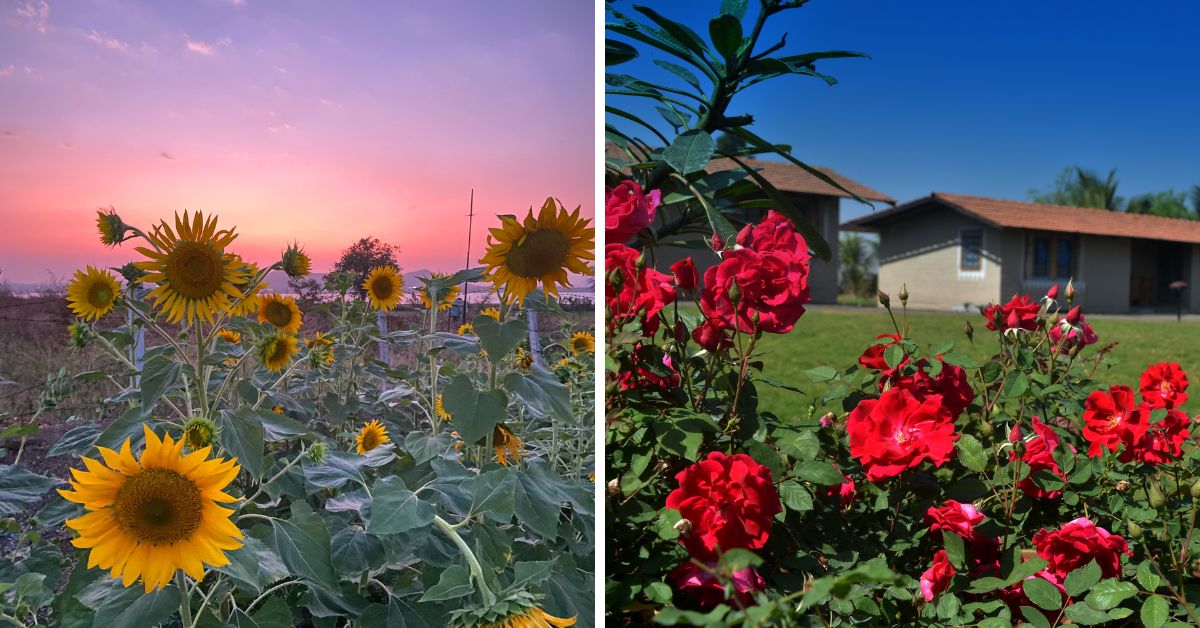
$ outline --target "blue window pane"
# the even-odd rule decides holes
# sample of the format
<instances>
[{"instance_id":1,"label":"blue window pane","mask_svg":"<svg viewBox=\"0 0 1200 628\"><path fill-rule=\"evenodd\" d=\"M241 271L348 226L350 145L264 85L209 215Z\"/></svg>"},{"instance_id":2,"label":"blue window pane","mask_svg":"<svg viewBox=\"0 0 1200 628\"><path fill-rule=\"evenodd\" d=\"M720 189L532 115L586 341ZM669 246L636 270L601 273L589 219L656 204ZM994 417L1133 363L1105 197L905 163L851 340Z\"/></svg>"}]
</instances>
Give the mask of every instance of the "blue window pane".
<instances>
[{"instance_id":1,"label":"blue window pane","mask_svg":"<svg viewBox=\"0 0 1200 628\"><path fill-rule=\"evenodd\" d=\"M1069 239L1064 238L1058 240L1057 255L1057 278L1062 279L1070 278L1073 265L1073 242Z\"/></svg>"},{"instance_id":2,"label":"blue window pane","mask_svg":"<svg viewBox=\"0 0 1200 628\"><path fill-rule=\"evenodd\" d=\"M1050 273L1050 242L1049 238L1042 237L1034 238L1033 257L1033 266L1032 273L1034 277L1049 277Z\"/></svg>"}]
</instances>

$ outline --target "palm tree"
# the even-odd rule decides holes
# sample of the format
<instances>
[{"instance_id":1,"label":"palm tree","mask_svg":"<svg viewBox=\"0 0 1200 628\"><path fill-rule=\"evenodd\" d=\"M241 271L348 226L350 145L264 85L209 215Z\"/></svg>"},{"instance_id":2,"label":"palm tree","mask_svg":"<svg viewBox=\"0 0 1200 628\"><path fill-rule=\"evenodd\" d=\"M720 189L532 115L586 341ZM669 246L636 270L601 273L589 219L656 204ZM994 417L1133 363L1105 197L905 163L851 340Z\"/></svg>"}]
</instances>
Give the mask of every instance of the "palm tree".
<instances>
[{"instance_id":1,"label":"palm tree","mask_svg":"<svg viewBox=\"0 0 1200 628\"><path fill-rule=\"evenodd\" d=\"M875 291L876 275L871 272L871 268L876 258L878 247L878 242L857 233L841 233L839 240L839 261L840 283L842 293L858 296L868 296Z\"/></svg>"},{"instance_id":2,"label":"palm tree","mask_svg":"<svg viewBox=\"0 0 1200 628\"><path fill-rule=\"evenodd\" d=\"M1047 192L1030 191L1034 202L1062 205L1097 208L1118 211L1122 208L1123 202L1117 194L1118 181L1115 175L1115 169L1109 171L1106 177L1102 179L1093 171L1074 166L1063 170L1056 179L1053 189Z\"/></svg>"}]
</instances>

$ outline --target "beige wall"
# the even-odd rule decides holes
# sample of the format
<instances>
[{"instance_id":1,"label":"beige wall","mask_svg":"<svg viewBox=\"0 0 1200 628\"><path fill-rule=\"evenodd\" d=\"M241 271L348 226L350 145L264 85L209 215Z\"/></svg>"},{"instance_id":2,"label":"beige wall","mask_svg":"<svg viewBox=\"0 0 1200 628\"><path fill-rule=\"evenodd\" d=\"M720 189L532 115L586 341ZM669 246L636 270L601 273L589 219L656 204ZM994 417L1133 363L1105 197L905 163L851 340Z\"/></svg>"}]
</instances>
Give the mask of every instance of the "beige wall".
<instances>
[{"instance_id":1,"label":"beige wall","mask_svg":"<svg viewBox=\"0 0 1200 628\"><path fill-rule=\"evenodd\" d=\"M999 299L1001 284L1001 262L1005 248L1004 233L956 211L939 207L913 211L880 227L880 261L879 286L895 300L903 284L908 286L910 307L928 309L972 309ZM959 231L963 228L983 228L983 258L980 271L963 272L959 270Z\"/></svg>"},{"instance_id":2,"label":"beige wall","mask_svg":"<svg viewBox=\"0 0 1200 628\"><path fill-rule=\"evenodd\" d=\"M1081 235L1081 255L1079 261L1079 276L1076 281L1080 294L1077 304L1083 305L1085 311L1100 313L1122 313L1130 311L1131 242L1129 238L1121 238Z\"/></svg>"}]
</instances>

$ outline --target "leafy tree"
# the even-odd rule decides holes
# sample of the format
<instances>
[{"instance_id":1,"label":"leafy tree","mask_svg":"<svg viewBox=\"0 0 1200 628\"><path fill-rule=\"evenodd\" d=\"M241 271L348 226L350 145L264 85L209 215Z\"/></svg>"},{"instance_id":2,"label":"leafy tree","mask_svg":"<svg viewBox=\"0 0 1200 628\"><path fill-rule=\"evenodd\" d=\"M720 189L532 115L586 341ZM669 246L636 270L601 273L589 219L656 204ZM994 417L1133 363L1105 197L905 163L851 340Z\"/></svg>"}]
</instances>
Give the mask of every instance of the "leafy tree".
<instances>
[{"instance_id":1,"label":"leafy tree","mask_svg":"<svg viewBox=\"0 0 1200 628\"><path fill-rule=\"evenodd\" d=\"M365 292L361 286L370 270L380 265L392 265L398 268L397 257L400 251L399 246L385 243L376 238L370 237L364 237L343 251L338 261L334 265L331 271L336 273L340 272L349 273L355 276L354 286L360 298L365 297ZM337 290L326 277L326 289Z\"/></svg>"},{"instance_id":2,"label":"leafy tree","mask_svg":"<svg viewBox=\"0 0 1200 628\"><path fill-rule=\"evenodd\" d=\"M1196 220L1200 214L1195 209L1187 207L1187 193L1172 190L1160 191L1162 192L1141 194L1130 198L1126 205L1126 211L1130 213L1145 214L1174 218Z\"/></svg>"},{"instance_id":3,"label":"leafy tree","mask_svg":"<svg viewBox=\"0 0 1200 628\"><path fill-rule=\"evenodd\" d=\"M869 270L877 257L878 242L857 233L842 233L839 239L839 262L840 284L842 293L858 296L868 296L876 290L877 276Z\"/></svg>"},{"instance_id":4,"label":"leafy tree","mask_svg":"<svg viewBox=\"0 0 1200 628\"><path fill-rule=\"evenodd\" d=\"M1096 172L1073 166L1065 169L1058 175L1052 188L1045 192L1030 190L1030 197L1037 203L1043 203L1114 210L1119 211L1122 207L1122 198L1117 195L1118 182L1115 169L1109 171L1108 175L1102 179Z\"/></svg>"}]
</instances>

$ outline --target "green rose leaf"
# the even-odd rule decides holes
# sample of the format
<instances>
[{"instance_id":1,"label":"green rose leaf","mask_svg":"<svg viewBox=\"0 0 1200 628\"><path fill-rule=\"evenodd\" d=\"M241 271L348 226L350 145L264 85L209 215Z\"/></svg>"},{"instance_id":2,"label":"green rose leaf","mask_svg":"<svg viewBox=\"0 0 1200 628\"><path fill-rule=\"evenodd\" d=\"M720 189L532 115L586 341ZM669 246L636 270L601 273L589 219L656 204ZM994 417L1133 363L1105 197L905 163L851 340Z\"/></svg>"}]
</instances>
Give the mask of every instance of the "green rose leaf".
<instances>
[{"instance_id":1,"label":"green rose leaf","mask_svg":"<svg viewBox=\"0 0 1200 628\"><path fill-rule=\"evenodd\" d=\"M1096 561L1092 559L1088 564L1069 573L1065 579L1064 584L1067 594L1073 597L1079 596L1090 589L1099 582L1102 576L1101 570Z\"/></svg>"},{"instance_id":2,"label":"green rose leaf","mask_svg":"<svg viewBox=\"0 0 1200 628\"><path fill-rule=\"evenodd\" d=\"M1092 587L1085 600L1088 605L1098 610L1108 610L1115 607L1125 600L1137 594L1138 590L1136 585L1115 579L1107 579L1101 581Z\"/></svg>"},{"instance_id":3,"label":"green rose leaf","mask_svg":"<svg viewBox=\"0 0 1200 628\"><path fill-rule=\"evenodd\" d=\"M983 446L975 437L969 434L961 434L957 444L958 453L958 457L961 463L970 470L977 472L982 472L986 469L987 459Z\"/></svg>"},{"instance_id":4,"label":"green rose leaf","mask_svg":"<svg viewBox=\"0 0 1200 628\"><path fill-rule=\"evenodd\" d=\"M1154 595L1146 599L1141 608L1140 617L1146 628L1160 628L1165 624L1169 617L1169 604L1166 598L1158 595Z\"/></svg>"},{"instance_id":5,"label":"green rose leaf","mask_svg":"<svg viewBox=\"0 0 1200 628\"><path fill-rule=\"evenodd\" d=\"M1027 597L1040 608L1051 611L1058 610L1062 605L1062 596L1059 590L1051 583L1039 577L1022 580L1022 589Z\"/></svg>"}]
</instances>

